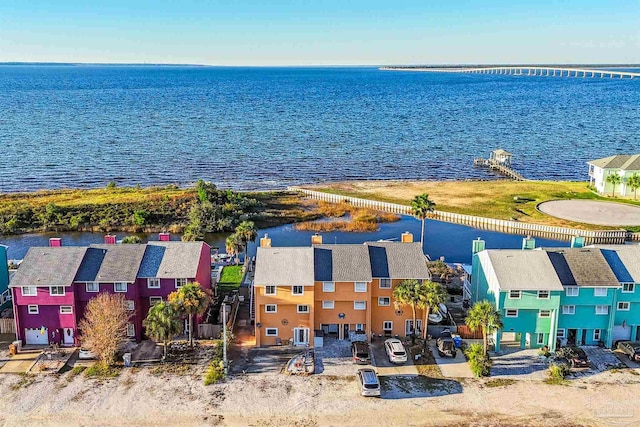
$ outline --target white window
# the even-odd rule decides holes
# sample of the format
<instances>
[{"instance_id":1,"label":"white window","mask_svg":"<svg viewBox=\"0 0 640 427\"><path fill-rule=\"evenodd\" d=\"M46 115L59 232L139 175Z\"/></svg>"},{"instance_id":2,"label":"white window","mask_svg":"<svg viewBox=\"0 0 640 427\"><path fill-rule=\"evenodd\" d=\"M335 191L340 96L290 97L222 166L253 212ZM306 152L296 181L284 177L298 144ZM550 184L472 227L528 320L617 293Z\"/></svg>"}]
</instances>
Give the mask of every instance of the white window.
<instances>
[{"instance_id":1,"label":"white window","mask_svg":"<svg viewBox=\"0 0 640 427\"><path fill-rule=\"evenodd\" d=\"M609 306L605 305L596 305L595 308L595 314L598 315L608 315L609 313Z\"/></svg>"},{"instance_id":2,"label":"white window","mask_svg":"<svg viewBox=\"0 0 640 427\"><path fill-rule=\"evenodd\" d=\"M354 288L354 292L358 292L359 293L363 292L367 292L367 283L365 282L355 282Z\"/></svg>"},{"instance_id":3,"label":"white window","mask_svg":"<svg viewBox=\"0 0 640 427\"><path fill-rule=\"evenodd\" d=\"M366 301L354 301L354 310L366 310Z\"/></svg>"},{"instance_id":4,"label":"white window","mask_svg":"<svg viewBox=\"0 0 640 427\"><path fill-rule=\"evenodd\" d=\"M538 293L538 299L549 299L549 291L547 290L539 290Z\"/></svg>"},{"instance_id":5,"label":"white window","mask_svg":"<svg viewBox=\"0 0 640 427\"><path fill-rule=\"evenodd\" d=\"M505 317L509 317L513 318L518 317L518 309L507 309L505 312Z\"/></svg>"},{"instance_id":6,"label":"white window","mask_svg":"<svg viewBox=\"0 0 640 427\"><path fill-rule=\"evenodd\" d=\"M158 289L161 287L160 284L160 279L158 278L148 278L147 281L147 287L151 289Z\"/></svg>"},{"instance_id":7,"label":"white window","mask_svg":"<svg viewBox=\"0 0 640 427\"><path fill-rule=\"evenodd\" d=\"M90 282L86 283L86 292L88 293L92 293L99 292L99 283L97 282Z\"/></svg>"},{"instance_id":8,"label":"white window","mask_svg":"<svg viewBox=\"0 0 640 427\"><path fill-rule=\"evenodd\" d=\"M266 304L265 307L265 312L268 313L277 313L277 305L275 304Z\"/></svg>"},{"instance_id":9,"label":"white window","mask_svg":"<svg viewBox=\"0 0 640 427\"><path fill-rule=\"evenodd\" d=\"M153 306L163 301L163 298L160 296L152 296L150 297L149 298L150 306Z\"/></svg>"},{"instance_id":10,"label":"white window","mask_svg":"<svg viewBox=\"0 0 640 427\"><path fill-rule=\"evenodd\" d=\"M575 305L563 305L562 308L562 314L565 315L574 315L575 313Z\"/></svg>"},{"instance_id":11,"label":"white window","mask_svg":"<svg viewBox=\"0 0 640 427\"><path fill-rule=\"evenodd\" d=\"M633 283L625 283L627 284L623 284L623 287L622 292L625 293L633 293L635 289L635 287Z\"/></svg>"},{"instance_id":12,"label":"white window","mask_svg":"<svg viewBox=\"0 0 640 427\"><path fill-rule=\"evenodd\" d=\"M392 331L393 327L393 322L391 321L383 321L383 330L386 331Z\"/></svg>"},{"instance_id":13,"label":"white window","mask_svg":"<svg viewBox=\"0 0 640 427\"><path fill-rule=\"evenodd\" d=\"M278 335L278 329L276 328L266 328L265 330L265 334L266 336L270 336L277 337Z\"/></svg>"},{"instance_id":14,"label":"white window","mask_svg":"<svg viewBox=\"0 0 640 427\"><path fill-rule=\"evenodd\" d=\"M276 286L270 285L266 286L265 287L265 295L276 295Z\"/></svg>"},{"instance_id":15,"label":"white window","mask_svg":"<svg viewBox=\"0 0 640 427\"><path fill-rule=\"evenodd\" d=\"M61 313L59 314L72 314L73 312L73 307L71 306L60 306L59 312Z\"/></svg>"},{"instance_id":16,"label":"white window","mask_svg":"<svg viewBox=\"0 0 640 427\"><path fill-rule=\"evenodd\" d=\"M128 310L131 311L135 310L135 304L134 300L126 300L125 302L127 311Z\"/></svg>"},{"instance_id":17,"label":"white window","mask_svg":"<svg viewBox=\"0 0 640 427\"><path fill-rule=\"evenodd\" d=\"M39 306L37 305L28 305L28 314L39 314Z\"/></svg>"},{"instance_id":18,"label":"white window","mask_svg":"<svg viewBox=\"0 0 640 427\"><path fill-rule=\"evenodd\" d=\"M323 282L323 292L335 292L335 283L333 282Z\"/></svg>"},{"instance_id":19,"label":"white window","mask_svg":"<svg viewBox=\"0 0 640 427\"><path fill-rule=\"evenodd\" d=\"M127 330L126 332L128 337L135 337L135 325L132 323L128 323L127 326Z\"/></svg>"},{"instance_id":20,"label":"white window","mask_svg":"<svg viewBox=\"0 0 640 427\"><path fill-rule=\"evenodd\" d=\"M180 288L187 284L187 279L185 278L177 278L179 279L175 279L175 288Z\"/></svg>"},{"instance_id":21,"label":"white window","mask_svg":"<svg viewBox=\"0 0 640 427\"><path fill-rule=\"evenodd\" d=\"M579 294L579 288L576 286L565 287L565 292L566 296L578 296Z\"/></svg>"},{"instance_id":22,"label":"white window","mask_svg":"<svg viewBox=\"0 0 640 427\"><path fill-rule=\"evenodd\" d=\"M322 308L325 309L334 309L334 301L322 301Z\"/></svg>"},{"instance_id":23,"label":"white window","mask_svg":"<svg viewBox=\"0 0 640 427\"><path fill-rule=\"evenodd\" d=\"M392 286L391 279L387 278L380 279L380 281L379 288L384 289L390 289Z\"/></svg>"},{"instance_id":24,"label":"white window","mask_svg":"<svg viewBox=\"0 0 640 427\"><path fill-rule=\"evenodd\" d=\"M36 296L37 294L37 288L34 286L23 286L21 289L22 296Z\"/></svg>"},{"instance_id":25,"label":"white window","mask_svg":"<svg viewBox=\"0 0 640 427\"><path fill-rule=\"evenodd\" d=\"M509 299L520 299L521 297L521 291L519 290L511 290L509 293Z\"/></svg>"},{"instance_id":26,"label":"white window","mask_svg":"<svg viewBox=\"0 0 640 427\"><path fill-rule=\"evenodd\" d=\"M594 329L593 340L595 341L599 341L601 338L601 330L599 329Z\"/></svg>"},{"instance_id":27,"label":"white window","mask_svg":"<svg viewBox=\"0 0 640 427\"><path fill-rule=\"evenodd\" d=\"M114 285L114 292L117 292L122 293L127 292L127 283L125 282L116 282Z\"/></svg>"},{"instance_id":28,"label":"white window","mask_svg":"<svg viewBox=\"0 0 640 427\"><path fill-rule=\"evenodd\" d=\"M563 339L565 335L565 329L559 329L558 328L556 337L560 339Z\"/></svg>"},{"instance_id":29,"label":"white window","mask_svg":"<svg viewBox=\"0 0 640 427\"><path fill-rule=\"evenodd\" d=\"M304 287L299 285L295 285L293 286L292 287L292 295L303 295L304 293Z\"/></svg>"},{"instance_id":30,"label":"white window","mask_svg":"<svg viewBox=\"0 0 640 427\"><path fill-rule=\"evenodd\" d=\"M64 296L65 294L65 287L63 286L54 286L50 287L50 295L55 296Z\"/></svg>"},{"instance_id":31,"label":"white window","mask_svg":"<svg viewBox=\"0 0 640 427\"><path fill-rule=\"evenodd\" d=\"M390 297L379 297L378 300L378 305L381 306L390 306Z\"/></svg>"},{"instance_id":32,"label":"white window","mask_svg":"<svg viewBox=\"0 0 640 427\"><path fill-rule=\"evenodd\" d=\"M595 288L594 289L594 296L599 297L607 296L607 288L601 287L597 287Z\"/></svg>"},{"instance_id":33,"label":"white window","mask_svg":"<svg viewBox=\"0 0 640 427\"><path fill-rule=\"evenodd\" d=\"M308 313L310 312L310 308L309 305L297 305L297 313Z\"/></svg>"},{"instance_id":34,"label":"white window","mask_svg":"<svg viewBox=\"0 0 640 427\"><path fill-rule=\"evenodd\" d=\"M356 332L360 332L364 331L364 324L356 324Z\"/></svg>"},{"instance_id":35,"label":"white window","mask_svg":"<svg viewBox=\"0 0 640 427\"><path fill-rule=\"evenodd\" d=\"M551 315L551 311L549 310L539 310L539 317L544 318L549 318Z\"/></svg>"},{"instance_id":36,"label":"white window","mask_svg":"<svg viewBox=\"0 0 640 427\"><path fill-rule=\"evenodd\" d=\"M618 306L617 307L618 311L629 311L630 309L630 302L618 302Z\"/></svg>"},{"instance_id":37,"label":"white window","mask_svg":"<svg viewBox=\"0 0 640 427\"><path fill-rule=\"evenodd\" d=\"M537 344L540 345L544 344L544 334L542 333L538 333L537 336Z\"/></svg>"}]
</instances>

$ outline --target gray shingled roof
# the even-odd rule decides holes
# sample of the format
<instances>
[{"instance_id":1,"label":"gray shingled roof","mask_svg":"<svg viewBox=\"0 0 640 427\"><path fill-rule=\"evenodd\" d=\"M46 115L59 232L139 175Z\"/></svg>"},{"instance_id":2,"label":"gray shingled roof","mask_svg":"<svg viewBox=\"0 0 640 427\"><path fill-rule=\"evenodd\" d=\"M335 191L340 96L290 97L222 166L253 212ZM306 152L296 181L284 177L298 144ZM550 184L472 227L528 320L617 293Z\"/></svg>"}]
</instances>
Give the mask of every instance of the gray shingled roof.
<instances>
[{"instance_id":1,"label":"gray shingled roof","mask_svg":"<svg viewBox=\"0 0 640 427\"><path fill-rule=\"evenodd\" d=\"M203 242L148 242L142 259L142 263L139 269L138 277L179 278L195 278L196 276L201 252L205 243Z\"/></svg>"},{"instance_id":2,"label":"gray shingled roof","mask_svg":"<svg viewBox=\"0 0 640 427\"><path fill-rule=\"evenodd\" d=\"M629 155L623 154L625 155L616 155L608 157L587 162L588 163L599 167L605 169L605 168L612 169L619 169L629 171L640 171L640 154Z\"/></svg>"},{"instance_id":3,"label":"gray shingled roof","mask_svg":"<svg viewBox=\"0 0 640 427\"><path fill-rule=\"evenodd\" d=\"M488 268L490 266L484 266L485 273L490 275L490 270L493 269L499 287L501 291L518 290L538 290L561 291L564 289L549 258L546 251L536 250L487 250L487 255L490 261L492 268ZM490 276L487 280L491 281Z\"/></svg>"},{"instance_id":4,"label":"gray shingled roof","mask_svg":"<svg viewBox=\"0 0 640 427\"><path fill-rule=\"evenodd\" d=\"M87 247L31 247L27 253L17 272L13 277L9 287L34 286L71 286L86 252Z\"/></svg>"},{"instance_id":5,"label":"gray shingled roof","mask_svg":"<svg viewBox=\"0 0 640 427\"><path fill-rule=\"evenodd\" d=\"M314 252L313 248L307 247L275 247L267 248L259 247L257 250L254 282L256 286L298 285L309 286L314 286Z\"/></svg>"},{"instance_id":6,"label":"gray shingled roof","mask_svg":"<svg viewBox=\"0 0 640 427\"><path fill-rule=\"evenodd\" d=\"M91 245L88 251L92 258L94 255L90 252L99 251L103 252L103 257L99 269L96 273L94 278L86 281L111 282L126 282L131 283L135 282L146 247L146 245L140 244L108 245ZM80 271L84 273L84 264L90 260L86 259ZM80 279L80 273L75 280L80 281L85 281ZM190 278L195 276L186 276Z\"/></svg>"},{"instance_id":7,"label":"gray shingled roof","mask_svg":"<svg viewBox=\"0 0 640 427\"><path fill-rule=\"evenodd\" d=\"M615 251L633 280L634 283L640 283L640 245L595 245L595 247Z\"/></svg>"},{"instance_id":8,"label":"gray shingled roof","mask_svg":"<svg viewBox=\"0 0 640 427\"><path fill-rule=\"evenodd\" d=\"M594 287L621 286L618 280L601 251L597 248L563 248L555 250L547 249L549 256L554 258L554 264L559 270L559 275L563 285L568 286L583 286ZM561 254L566 264L566 268L560 259L552 253Z\"/></svg>"},{"instance_id":9,"label":"gray shingled roof","mask_svg":"<svg viewBox=\"0 0 640 427\"><path fill-rule=\"evenodd\" d=\"M372 279L372 274L368 246L360 244L336 244L332 245L318 245L314 247L315 252L314 261L315 281L321 281L348 282L363 281L370 282Z\"/></svg>"},{"instance_id":10,"label":"gray shingled roof","mask_svg":"<svg viewBox=\"0 0 640 427\"><path fill-rule=\"evenodd\" d=\"M425 257L423 253L419 242L412 243L390 242L368 242L364 244L369 248L372 276L378 278L407 279L430 279L431 276L427 267Z\"/></svg>"}]
</instances>

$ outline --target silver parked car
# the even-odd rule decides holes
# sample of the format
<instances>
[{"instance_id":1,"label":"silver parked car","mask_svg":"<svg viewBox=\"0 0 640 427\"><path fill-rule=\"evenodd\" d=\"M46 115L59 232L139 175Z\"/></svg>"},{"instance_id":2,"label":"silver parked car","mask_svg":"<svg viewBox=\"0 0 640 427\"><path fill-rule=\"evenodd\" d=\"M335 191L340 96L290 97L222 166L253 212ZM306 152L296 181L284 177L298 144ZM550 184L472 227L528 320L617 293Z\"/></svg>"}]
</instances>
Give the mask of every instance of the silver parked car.
<instances>
[{"instance_id":1,"label":"silver parked car","mask_svg":"<svg viewBox=\"0 0 640 427\"><path fill-rule=\"evenodd\" d=\"M357 370L357 377L360 387L360 392L362 396L375 396L379 397L381 394L381 390L380 383L378 377L376 373L373 369L369 368L366 368Z\"/></svg>"},{"instance_id":2,"label":"silver parked car","mask_svg":"<svg viewBox=\"0 0 640 427\"><path fill-rule=\"evenodd\" d=\"M384 344L390 362L400 364L407 362L407 353L401 341L395 338L391 338L386 340Z\"/></svg>"}]
</instances>

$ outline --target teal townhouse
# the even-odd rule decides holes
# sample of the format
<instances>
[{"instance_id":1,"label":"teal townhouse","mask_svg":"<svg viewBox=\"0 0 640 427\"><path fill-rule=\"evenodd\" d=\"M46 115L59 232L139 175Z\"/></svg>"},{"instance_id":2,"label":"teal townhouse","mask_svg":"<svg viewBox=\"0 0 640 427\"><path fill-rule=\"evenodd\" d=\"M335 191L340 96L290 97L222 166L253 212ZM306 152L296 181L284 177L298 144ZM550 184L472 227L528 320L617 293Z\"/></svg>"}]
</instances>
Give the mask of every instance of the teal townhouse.
<instances>
[{"instance_id":1,"label":"teal townhouse","mask_svg":"<svg viewBox=\"0 0 640 427\"><path fill-rule=\"evenodd\" d=\"M472 275L466 292L470 293L472 302L487 300L493 303L502 314L504 327L493 335L497 352L501 345L516 345L522 348L538 348L546 346L553 350L559 345L602 345L609 347L618 340L640 340L640 246L613 245L593 247L581 247L580 240L574 240L571 248L535 248L535 239L524 239L522 250L486 250L482 240L473 241Z\"/></svg>"}]
</instances>

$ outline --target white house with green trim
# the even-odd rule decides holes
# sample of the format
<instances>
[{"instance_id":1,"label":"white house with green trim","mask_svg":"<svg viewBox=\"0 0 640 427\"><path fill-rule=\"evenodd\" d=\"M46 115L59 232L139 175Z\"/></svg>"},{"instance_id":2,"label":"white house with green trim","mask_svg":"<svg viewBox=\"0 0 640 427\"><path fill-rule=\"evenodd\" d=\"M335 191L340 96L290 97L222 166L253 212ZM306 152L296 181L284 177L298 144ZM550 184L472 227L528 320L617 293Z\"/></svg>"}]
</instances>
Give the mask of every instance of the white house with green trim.
<instances>
[{"instance_id":1,"label":"white house with green trim","mask_svg":"<svg viewBox=\"0 0 640 427\"><path fill-rule=\"evenodd\" d=\"M587 162L589 169L590 185L594 187L596 191L602 194L612 194L613 188L613 184L606 181L609 175L616 174L622 179L621 183L616 185L615 194L623 196L629 196L633 195L633 190L626 185L627 179L635 174L640 174L640 153L633 155L616 155Z\"/></svg>"}]
</instances>

